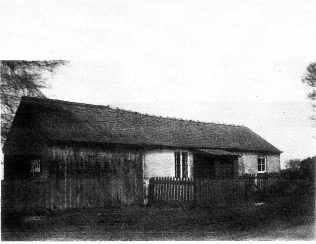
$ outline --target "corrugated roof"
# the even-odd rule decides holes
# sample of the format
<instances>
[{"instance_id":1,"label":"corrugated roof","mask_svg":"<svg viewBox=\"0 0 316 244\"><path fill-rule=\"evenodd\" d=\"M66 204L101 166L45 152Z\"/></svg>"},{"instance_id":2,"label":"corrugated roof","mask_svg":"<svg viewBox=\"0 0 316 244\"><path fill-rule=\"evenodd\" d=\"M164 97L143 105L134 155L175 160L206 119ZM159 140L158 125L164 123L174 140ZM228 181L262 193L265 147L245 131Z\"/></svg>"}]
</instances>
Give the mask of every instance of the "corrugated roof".
<instances>
[{"instance_id":1,"label":"corrugated roof","mask_svg":"<svg viewBox=\"0 0 316 244\"><path fill-rule=\"evenodd\" d=\"M108 106L93 105L69 102L59 100L25 97L23 97L20 104L20 110L28 110L28 113L33 113L40 127L43 134L48 139L55 140L79 142L114 143L141 145L152 145L193 148L207 148L231 150L252 151L263 151L275 153L281 153L278 149L245 126L241 126L199 122L147 115L129 111L112 108Z\"/></svg>"}]
</instances>

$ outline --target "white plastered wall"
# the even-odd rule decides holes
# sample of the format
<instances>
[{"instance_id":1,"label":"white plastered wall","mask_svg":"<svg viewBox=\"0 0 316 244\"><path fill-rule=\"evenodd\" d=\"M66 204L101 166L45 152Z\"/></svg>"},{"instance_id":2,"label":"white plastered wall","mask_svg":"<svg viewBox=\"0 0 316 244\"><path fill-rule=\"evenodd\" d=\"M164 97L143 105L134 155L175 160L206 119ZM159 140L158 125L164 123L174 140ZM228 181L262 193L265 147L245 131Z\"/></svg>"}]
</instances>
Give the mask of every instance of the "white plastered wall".
<instances>
[{"instance_id":1,"label":"white plastered wall","mask_svg":"<svg viewBox=\"0 0 316 244\"><path fill-rule=\"evenodd\" d=\"M144 180L148 180L152 177L175 177L175 153L176 151L183 152L188 152L188 177L191 178L193 177L193 155L190 151L184 150L159 149L155 150L151 150L144 153L143 164L144 176ZM182 171L182 166L181 169Z\"/></svg>"},{"instance_id":2,"label":"white plastered wall","mask_svg":"<svg viewBox=\"0 0 316 244\"><path fill-rule=\"evenodd\" d=\"M185 150L158 149L154 150L149 150L144 152L142 160L143 164L143 176L144 204L146 205L148 201L148 193L149 179L152 177L175 177L175 152L188 152L188 177L193 179L193 156L192 152ZM181 169L182 171L182 166Z\"/></svg>"},{"instance_id":3,"label":"white plastered wall","mask_svg":"<svg viewBox=\"0 0 316 244\"><path fill-rule=\"evenodd\" d=\"M242 156L239 158L238 163L238 169L239 175L246 174L257 174L258 172L258 156L266 156L266 172L270 173L271 172L278 172L280 169L280 156L278 155L265 154L247 153L241 153Z\"/></svg>"}]
</instances>

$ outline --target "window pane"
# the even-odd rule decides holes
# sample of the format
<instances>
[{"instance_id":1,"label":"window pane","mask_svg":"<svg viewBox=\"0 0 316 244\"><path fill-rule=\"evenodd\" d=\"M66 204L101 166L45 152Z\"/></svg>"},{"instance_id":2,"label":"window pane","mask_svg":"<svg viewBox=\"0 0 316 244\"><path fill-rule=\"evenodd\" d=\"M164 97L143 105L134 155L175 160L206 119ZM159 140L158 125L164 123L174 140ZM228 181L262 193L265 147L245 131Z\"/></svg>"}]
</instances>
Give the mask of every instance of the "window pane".
<instances>
[{"instance_id":1,"label":"window pane","mask_svg":"<svg viewBox=\"0 0 316 244\"><path fill-rule=\"evenodd\" d=\"M264 172L266 169L265 170L266 166L265 168L266 162L266 158L264 157L258 157L258 172Z\"/></svg>"},{"instance_id":2,"label":"window pane","mask_svg":"<svg viewBox=\"0 0 316 244\"><path fill-rule=\"evenodd\" d=\"M176 178L180 178L180 152L175 152L175 176Z\"/></svg>"},{"instance_id":3,"label":"window pane","mask_svg":"<svg viewBox=\"0 0 316 244\"><path fill-rule=\"evenodd\" d=\"M183 152L182 155L182 177L184 178L188 178L188 154L187 152Z\"/></svg>"}]
</instances>

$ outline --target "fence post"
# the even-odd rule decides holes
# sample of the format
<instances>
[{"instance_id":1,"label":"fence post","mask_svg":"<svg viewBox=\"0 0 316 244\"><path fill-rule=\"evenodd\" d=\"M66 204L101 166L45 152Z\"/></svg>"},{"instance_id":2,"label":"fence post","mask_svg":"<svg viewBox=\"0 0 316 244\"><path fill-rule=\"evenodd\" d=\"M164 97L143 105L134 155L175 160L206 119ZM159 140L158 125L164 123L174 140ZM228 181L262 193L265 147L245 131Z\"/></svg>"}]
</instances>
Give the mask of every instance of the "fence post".
<instances>
[{"instance_id":1,"label":"fence post","mask_svg":"<svg viewBox=\"0 0 316 244\"><path fill-rule=\"evenodd\" d=\"M154 184L154 179L152 178L149 179L148 194L148 206L150 206L153 202L154 190L154 186L153 182Z\"/></svg>"},{"instance_id":2,"label":"fence post","mask_svg":"<svg viewBox=\"0 0 316 244\"><path fill-rule=\"evenodd\" d=\"M199 202L199 200L198 200L200 196L199 197L200 191L200 183L198 179L196 179L194 180L193 193L193 204L194 206L198 206Z\"/></svg>"}]
</instances>

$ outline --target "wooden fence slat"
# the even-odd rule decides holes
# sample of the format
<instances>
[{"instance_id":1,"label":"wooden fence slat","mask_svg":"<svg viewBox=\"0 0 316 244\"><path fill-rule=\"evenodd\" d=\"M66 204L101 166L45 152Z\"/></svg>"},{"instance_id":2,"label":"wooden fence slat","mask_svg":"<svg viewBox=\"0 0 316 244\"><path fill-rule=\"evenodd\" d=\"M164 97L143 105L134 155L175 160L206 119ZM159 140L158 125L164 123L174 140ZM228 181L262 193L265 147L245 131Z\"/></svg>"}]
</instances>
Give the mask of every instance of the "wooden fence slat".
<instances>
[{"instance_id":1,"label":"wooden fence slat","mask_svg":"<svg viewBox=\"0 0 316 244\"><path fill-rule=\"evenodd\" d=\"M134 186L128 191L124 189L121 179L113 182L109 179L87 179L69 178L66 183L63 179L51 179L44 181L36 180L32 181L20 180L3 182L3 196L10 199L5 203L18 210L26 209L29 210L33 208L66 208L103 207L108 203L126 203L130 202L136 190ZM148 200L150 204L157 202L165 203L176 202L181 202L185 204L195 204L204 206L222 203L229 204L254 201L264 199L269 195L270 187L276 183L282 181L290 182L294 180L276 175L250 176L245 176L233 179L198 179L194 180L190 179L166 178L153 178L149 180L148 193ZM134 184L133 179L128 185Z\"/></svg>"},{"instance_id":2,"label":"wooden fence slat","mask_svg":"<svg viewBox=\"0 0 316 244\"><path fill-rule=\"evenodd\" d=\"M265 176L256 176L250 175L232 179L206 179L198 180L171 178L156 178L154 181L150 180L150 189L154 189L154 191L149 191L149 198L152 199L152 203L157 202L180 202L188 204L208 205L213 204L229 204L238 203L257 200L254 197L256 193L260 198L264 198L267 196L269 187L275 183L278 179L277 175Z\"/></svg>"}]
</instances>

